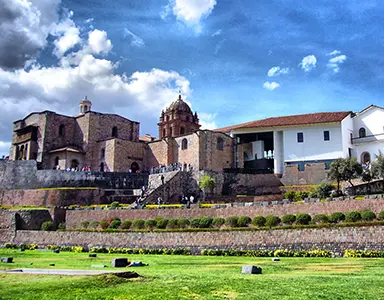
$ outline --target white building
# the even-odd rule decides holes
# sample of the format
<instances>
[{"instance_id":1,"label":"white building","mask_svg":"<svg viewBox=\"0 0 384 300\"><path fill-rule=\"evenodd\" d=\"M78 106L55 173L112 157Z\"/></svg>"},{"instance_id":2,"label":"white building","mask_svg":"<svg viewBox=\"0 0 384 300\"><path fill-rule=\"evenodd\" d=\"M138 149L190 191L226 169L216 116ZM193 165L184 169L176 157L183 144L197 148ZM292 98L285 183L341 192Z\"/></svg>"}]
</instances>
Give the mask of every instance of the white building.
<instances>
[{"instance_id":1,"label":"white building","mask_svg":"<svg viewBox=\"0 0 384 300\"><path fill-rule=\"evenodd\" d=\"M268 118L227 127L215 130L227 133L236 138L238 142L237 157L238 167L243 168L272 171L276 174L282 175L287 166L297 166L298 171L304 172L307 165L323 164L325 171L334 159L355 156L361 164L374 161L380 150L384 153L384 108L372 105L357 113L349 111L316 113Z\"/></svg>"}]
</instances>

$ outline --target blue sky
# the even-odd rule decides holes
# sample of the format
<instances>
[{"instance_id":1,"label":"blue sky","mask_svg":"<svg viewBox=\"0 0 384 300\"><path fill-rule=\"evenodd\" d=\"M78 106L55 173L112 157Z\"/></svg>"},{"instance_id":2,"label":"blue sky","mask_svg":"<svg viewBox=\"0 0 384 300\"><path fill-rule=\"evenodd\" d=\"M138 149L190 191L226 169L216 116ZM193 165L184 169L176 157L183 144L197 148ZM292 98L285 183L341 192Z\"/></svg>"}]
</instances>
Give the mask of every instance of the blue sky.
<instances>
[{"instance_id":1,"label":"blue sky","mask_svg":"<svg viewBox=\"0 0 384 300\"><path fill-rule=\"evenodd\" d=\"M87 1L55 0L0 0L0 4L14 13L0 14L0 27L7 32L6 38L0 36L0 48L11 49L0 61L0 100L3 110L0 114L0 155L8 152L12 131L12 121L21 118L30 112L48 109L71 115L78 113L78 100L87 95L93 102L93 110L117 113L141 123L141 133L157 134L157 121L161 109L177 98L178 89L200 116L204 128L216 128L266 117L324 111L358 111L371 104L383 105L383 74L384 26L381 20L384 10L384 2L370 0L358 1L352 0L338 1L271 0L267 1L237 0L152 0L142 1L116 0L112 1L92 0ZM17 27L29 30L29 35L19 37ZM27 49L21 41L28 38Z\"/></svg>"}]
</instances>

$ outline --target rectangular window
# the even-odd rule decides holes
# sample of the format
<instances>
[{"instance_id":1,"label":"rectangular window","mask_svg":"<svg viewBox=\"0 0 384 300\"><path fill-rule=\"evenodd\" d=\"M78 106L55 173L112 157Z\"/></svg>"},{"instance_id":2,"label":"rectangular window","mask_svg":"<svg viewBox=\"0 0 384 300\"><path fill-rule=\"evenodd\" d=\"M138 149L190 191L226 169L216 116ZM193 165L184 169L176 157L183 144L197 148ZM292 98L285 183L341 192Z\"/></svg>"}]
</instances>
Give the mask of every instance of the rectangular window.
<instances>
[{"instance_id":1,"label":"rectangular window","mask_svg":"<svg viewBox=\"0 0 384 300\"><path fill-rule=\"evenodd\" d=\"M330 139L330 132L328 131L324 131L324 141L329 141Z\"/></svg>"},{"instance_id":2,"label":"rectangular window","mask_svg":"<svg viewBox=\"0 0 384 300\"><path fill-rule=\"evenodd\" d=\"M303 143L304 138L303 137L303 133L302 132L298 132L297 135L297 142L299 143Z\"/></svg>"}]
</instances>

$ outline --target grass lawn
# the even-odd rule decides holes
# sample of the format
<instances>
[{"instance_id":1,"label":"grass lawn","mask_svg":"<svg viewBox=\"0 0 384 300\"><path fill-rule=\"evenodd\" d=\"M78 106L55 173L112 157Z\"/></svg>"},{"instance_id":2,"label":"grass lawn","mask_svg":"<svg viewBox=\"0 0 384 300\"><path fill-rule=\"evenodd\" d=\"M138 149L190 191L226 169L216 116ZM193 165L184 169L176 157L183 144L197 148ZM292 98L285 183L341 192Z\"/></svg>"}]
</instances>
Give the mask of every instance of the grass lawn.
<instances>
[{"instance_id":1,"label":"grass lawn","mask_svg":"<svg viewBox=\"0 0 384 300\"><path fill-rule=\"evenodd\" d=\"M313 258L281 258L281 262L272 262L270 258L226 257L155 255L128 255L129 260L140 260L151 265L147 267L129 268L139 273L143 277L135 279L121 279L112 275L96 276L77 276L29 275L0 273L0 299L164 299L308 299L384 299L384 259L341 259ZM21 252L17 250L0 249L0 257L11 256L15 259L13 264L0 263L0 269L10 268L81 269L90 269L90 264L106 264L110 270L110 260L115 257L124 257L124 255L108 254L97 254L97 258L89 258L87 253L71 253L63 252L56 254L50 251L43 252L38 250ZM263 269L263 275L241 275L241 265L260 265ZM55 267L48 267L53 262Z\"/></svg>"}]
</instances>

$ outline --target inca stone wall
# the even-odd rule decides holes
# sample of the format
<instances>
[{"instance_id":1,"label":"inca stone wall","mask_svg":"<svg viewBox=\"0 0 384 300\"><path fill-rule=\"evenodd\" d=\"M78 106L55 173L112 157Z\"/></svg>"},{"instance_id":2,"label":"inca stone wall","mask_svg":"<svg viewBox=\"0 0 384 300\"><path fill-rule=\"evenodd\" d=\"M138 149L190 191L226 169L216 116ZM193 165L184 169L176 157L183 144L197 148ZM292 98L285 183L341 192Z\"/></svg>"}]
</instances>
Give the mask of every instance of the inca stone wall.
<instances>
[{"instance_id":1,"label":"inca stone wall","mask_svg":"<svg viewBox=\"0 0 384 300\"><path fill-rule=\"evenodd\" d=\"M357 227L335 228L281 230L245 231L177 232L139 233L68 232L17 231L13 242L19 244L37 244L41 246L54 245L81 245L89 247L95 246L139 248L190 248L195 253L199 253L201 249L263 249L267 250L286 249L298 250L305 249L323 249L330 250L337 254L347 249L365 249L384 250L384 226L373 226L371 227Z\"/></svg>"},{"instance_id":2,"label":"inca stone wall","mask_svg":"<svg viewBox=\"0 0 384 300\"><path fill-rule=\"evenodd\" d=\"M0 209L0 245L13 240L15 234L16 228L16 223L15 214L12 212L7 211L9 210Z\"/></svg>"},{"instance_id":3,"label":"inca stone wall","mask_svg":"<svg viewBox=\"0 0 384 300\"><path fill-rule=\"evenodd\" d=\"M283 175L281 180L284 185L310 184L317 184L328 181L327 176L327 171L324 163L313 163L309 164L305 164L305 168L304 171L299 171L297 165L285 166Z\"/></svg>"},{"instance_id":4,"label":"inca stone wall","mask_svg":"<svg viewBox=\"0 0 384 300\"><path fill-rule=\"evenodd\" d=\"M355 210L372 210L377 214L384 209L384 199L367 199L363 200L349 200L320 203L289 204L265 206L250 206L223 208L202 208L180 209L126 210L114 210L92 211L88 210L78 211L67 211L66 223L68 228L77 228L82 221L89 221L107 219L117 217L122 220L127 219L133 220L138 219L153 219L157 217L172 218L196 218L201 216L218 217L226 218L230 216L248 216L252 218L258 215L264 215L262 216L273 215L281 216L288 214L307 213L311 215L320 214L325 214L329 215L335 212L347 212Z\"/></svg>"}]
</instances>

